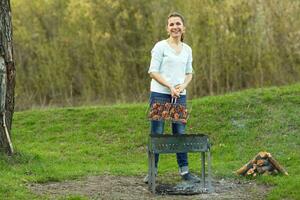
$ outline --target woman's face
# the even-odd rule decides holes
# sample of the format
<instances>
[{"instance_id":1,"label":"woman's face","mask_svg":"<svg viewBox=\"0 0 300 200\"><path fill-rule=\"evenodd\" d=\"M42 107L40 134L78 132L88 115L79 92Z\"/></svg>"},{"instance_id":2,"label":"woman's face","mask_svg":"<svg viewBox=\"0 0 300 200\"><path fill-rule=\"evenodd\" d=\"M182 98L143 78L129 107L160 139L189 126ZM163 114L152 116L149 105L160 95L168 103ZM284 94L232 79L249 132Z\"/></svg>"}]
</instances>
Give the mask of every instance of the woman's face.
<instances>
[{"instance_id":1,"label":"woman's face","mask_svg":"<svg viewBox=\"0 0 300 200\"><path fill-rule=\"evenodd\" d=\"M170 37L177 38L181 38L181 36L185 31L185 26L184 26L182 21L180 17L171 17L168 19L167 30L167 31L170 36Z\"/></svg>"}]
</instances>

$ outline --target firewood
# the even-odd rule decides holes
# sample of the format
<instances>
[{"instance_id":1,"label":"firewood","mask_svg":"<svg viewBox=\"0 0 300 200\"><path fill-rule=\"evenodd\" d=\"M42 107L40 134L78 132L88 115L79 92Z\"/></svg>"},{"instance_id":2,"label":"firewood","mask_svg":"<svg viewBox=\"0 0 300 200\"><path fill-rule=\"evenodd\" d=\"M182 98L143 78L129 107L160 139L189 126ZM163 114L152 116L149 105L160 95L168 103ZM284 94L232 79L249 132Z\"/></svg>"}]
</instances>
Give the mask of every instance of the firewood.
<instances>
[{"instance_id":1,"label":"firewood","mask_svg":"<svg viewBox=\"0 0 300 200\"><path fill-rule=\"evenodd\" d=\"M187 117L187 113L188 115L186 108L182 114L182 116L185 120Z\"/></svg>"},{"instance_id":2,"label":"firewood","mask_svg":"<svg viewBox=\"0 0 300 200\"><path fill-rule=\"evenodd\" d=\"M163 119L167 119L168 117L168 110L167 112L166 110L162 112L162 117Z\"/></svg>"},{"instance_id":3,"label":"firewood","mask_svg":"<svg viewBox=\"0 0 300 200\"><path fill-rule=\"evenodd\" d=\"M154 115L152 118L152 120L160 120L160 116L158 115Z\"/></svg>"},{"instance_id":4,"label":"firewood","mask_svg":"<svg viewBox=\"0 0 300 200\"><path fill-rule=\"evenodd\" d=\"M284 174L284 175L288 175L287 171L286 171L271 155L268 159L270 162L274 167L276 169L280 172Z\"/></svg>"},{"instance_id":5,"label":"firewood","mask_svg":"<svg viewBox=\"0 0 300 200\"><path fill-rule=\"evenodd\" d=\"M180 105L178 107L178 112L182 112L180 113L184 112L184 108L185 110L184 106Z\"/></svg>"},{"instance_id":6,"label":"firewood","mask_svg":"<svg viewBox=\"0 0 300 200\"><path fill-rule=\"evenodd\" d=\"M179 114L178 113L174 113L174 119L175 121L179 120Z\"/></svg>"},{"instance_id":7,"label":"firewood","mask_svg":"<svg viewBox=\"0 0 300 200\"><path fill-rule=\"evenodd\" d=\"M164 105L163 104L161 105L157 108L159 112L162 112L164 109Z\"/></svg>"},{"instance_id":8,"label":"firewood","mask_svg":"<svg viewBox=\"0 0 300 200\"><path fill-rule=\"evenodd\" d=\"M253 167L253 162L252 164L250 160L249 162L238 170L235 172L239 175L245 175L245 174L249 169Z\"/></svg>"},{"instance_id":9,"label":"firewood","mask_svg":"<svg viewBox=\"0 0 300 200\"><path fill-rule=\"evenodd\" d=\"M259 174L263 174L264 176L271 175L275 175L279 173L279 172L284 174L287 175L288 175L287 171L274 159L270 153L261 151L263 152L259 152L255 157L242 167L238 170L235 172L239 175L244 175L248 176L252 175L254 177L258 175Z\"/></svg>"},{"instance_id":10,"label":"firewood","mask_svg":"<svg viewBox=\"0 0 300 200\"><path fill-rule=\"evenodd\" d=\"M148 117L152 120L169 120L181 122L181 123L186 124L188 115L186 107L183 105L170 103L168 102L163 103L161 102L154 102L151 107L151 109L148 115Z\"/></svg>"},{"instance_id":11,"label":"firewood","mask_svg":"<svg viewBox=\"0 0 300 200\"><path fill-rule=\"evenodd\" d=\"M253 166L253 170L256 170L257 168L257 164L254 163Z\"/></svg>"},{"instance_id":12,"label":"firewood","mask_svg":"<svg viewBox=\"0 0 300 200\"><path fill-rule=\"evenodd\" d=\"M160 105L160 103L154 103L152 106L153 109L157 109Z\"/></svg>"},{"instance_id":13,"label":"firewood","mask_svg":"<svg viewBox=\"0 0 300 200\"><path fill-rule=\"evenodd\" d=\"M239 175L245 175L245 174L249 169L253 167L253 164L255 164L257 159L258 159L259 154L258 153L255 157L242 167L235 172Z\"/></svg>"},{"instance_id":14,"label":"firewood","mask_svg":"<svg viewBox=\"0 0 300 200\"><path fill-rule=\"evenodd\" d=\"M263 174L265 171L264 172L261 166L259 166L257 167L257 171L259 174Z\"/></svg>"},{"instance_id":15,"label":"firewood","mask_svg":"<svg viewBox=\"0 0 300 200\"><path fill-rule=\"evenodd\" d=\"M278 170L274 169L271 173L273 175L277 175L278 174Z\"/></svg>"},{"instance_id":16,"label":"firewood","mask_svg":"<svg viewBox=\"0 0 300 200\"><path fill-rule=\"evenodd\" d=\"M264 159L258 159L256 162L258 166L265 166L269 164L268 160Z\"/></svg>"},{"instance_id":17,"label":"firewood","mask_svg":"<svg viewBox=\"0 0 300 200\"><path fill-rule=\"evenodd\" d=\"M258 173L262 174L266 171L272 171L274 169L272 165L267 165L265 166L259 166L257 169Z\"/></svg>"},{"instance_id":18,"label":"firewood","mask_svg":"<svg viewBox=\"0 0 300 200\"><path fill-rule=\"evenodd\" d=\"M184 119L179 120L184 124L188 123L187 122L187 121L188 120Z\"/></svg>"},{"instance_id":19,"label":"firewood","mask_svg":"<svg viewBox=\"0 0 300 200\"><path fill-rule=\"evenodd\" d=\"M254 174L255 170L254 168L250 168L247 172L246 175L248 176Z\"/></svg>"},{"instance_id":20,"label":"firewood","mask_svg":"<svg viewBox=\"0 0 300 200\"><path fill-rule=\"evenodd\" d=\"M169 111L172 105L171 103L166 103L165 106L165 110Z\"/></svg>"},{"instance_id":21,"label":"firewood","mask_svg":"<svg viewBox=\"0 0 300 200\"><path fill-rule=\"evenodd\" d=\"M260 152L257 154L261 157L260 158L264 159L262 158L267 158L271 156L271 154L267 152Z\"/></svg>"},{"instance_id":22,"label":"firewood","mask_svg":"<svg viewBox=\"0 0 300 200\"><path fill-rule=\"evenodd\" d=\"M170 115L174 115L175 111L175 108L173 106L170 110Z\"/></svg>"}]
</instances>

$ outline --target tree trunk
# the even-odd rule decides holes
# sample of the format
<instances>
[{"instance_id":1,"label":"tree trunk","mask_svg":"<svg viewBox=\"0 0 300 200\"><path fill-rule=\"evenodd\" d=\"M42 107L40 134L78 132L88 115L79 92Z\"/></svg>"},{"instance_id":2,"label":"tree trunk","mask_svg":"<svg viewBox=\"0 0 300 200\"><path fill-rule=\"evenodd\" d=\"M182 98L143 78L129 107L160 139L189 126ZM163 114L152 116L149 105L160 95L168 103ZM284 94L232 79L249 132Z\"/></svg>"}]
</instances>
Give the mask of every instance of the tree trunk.
<instances>
[{"instance_id":1,"label":"tree trunk","mask_svg":"<svg viewBox=\"0 0 300 200\"><path fill-rule=\"evenodd\" d=\"M0 92L0 112L0 152L6 153L10 155L14 152L10 137L11 133L12 121L14 109L14 99L15 77L15 66L13 56L12 34L11 11L10 4L10 0L0 0L0 85L1 83Z\"/></svg>"}]
</instances>

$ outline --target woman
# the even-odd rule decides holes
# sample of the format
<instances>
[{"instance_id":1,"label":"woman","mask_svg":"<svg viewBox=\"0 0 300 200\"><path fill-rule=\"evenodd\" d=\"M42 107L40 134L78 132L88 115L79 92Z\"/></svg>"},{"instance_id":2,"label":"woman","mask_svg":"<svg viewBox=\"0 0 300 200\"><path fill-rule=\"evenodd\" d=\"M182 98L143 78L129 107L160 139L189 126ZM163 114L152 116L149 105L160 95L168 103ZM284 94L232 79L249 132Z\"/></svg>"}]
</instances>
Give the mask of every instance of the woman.
<instances>
[{"instance_id":1,"label":"woman","mask_svg":"<svg viewBox=\"0 0 300 200\"><path fill-rule=\"evenodd\" d=\"M158 99L163 99L167 102L171 102L175 98L178 104L186 105L186 88L192 79L192 49L186 44L183 41L185 30L184 20L183 16L178 13L172 13L168 16L167 23L167 30L169 37L165 40L157 42L151 52L151 61L148 73L152 79L150 90L151 91L150 98L150 104L152 105ZM188 169L188 162L187 153L177 153L177 161L179 168L179 172L183 180L196 182L200 182L199 178L191 174ZM151 120L151 134L163 134L164 130L164 121ZM185 134L185 123L172 123L172 130L173 134ZM159 155L155 154L155 160L156 174L158 165ZM146 176L143 182L148 182L148 176Z\"/></svg>"}]
</instances>

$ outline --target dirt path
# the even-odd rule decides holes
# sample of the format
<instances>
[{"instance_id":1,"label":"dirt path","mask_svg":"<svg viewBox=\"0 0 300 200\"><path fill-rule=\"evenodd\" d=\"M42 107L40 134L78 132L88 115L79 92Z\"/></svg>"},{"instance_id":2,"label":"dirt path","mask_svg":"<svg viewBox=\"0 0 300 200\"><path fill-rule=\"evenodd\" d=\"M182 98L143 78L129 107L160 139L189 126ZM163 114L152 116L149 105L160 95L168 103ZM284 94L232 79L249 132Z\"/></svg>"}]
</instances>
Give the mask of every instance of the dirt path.
<instances>
[{"instance_id":1,"label":"dirt path","mask_svg":"<svg viewBox=\"0 0 300 200\"><path fill-rule=\"evenodd\" d=\"M186 196L172 195L152 195L148 190L147 185L142 182L143 177L129 177L105 175L103 176L90 176L80 180L76 180L41 184L32 184L28 186L32 192L41 195L49 195L51 199L56 199L74 195L87 197L90 199L103 199L107 200L124 199L129 200L154 199L165 199L169 200L184 199L208 199L212 200L227 199L265 199L266 194L271 189L266 186L258 185L252 181L243 181L224 179L212 181L215 189L215 192L211 194L203 194Z\"/></svg>"}]
</instances>

